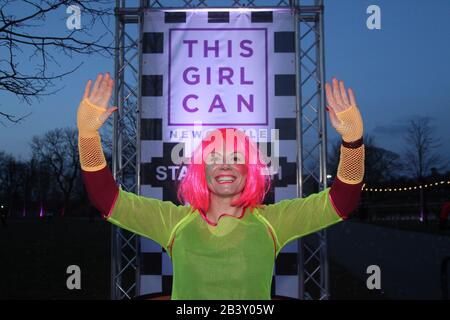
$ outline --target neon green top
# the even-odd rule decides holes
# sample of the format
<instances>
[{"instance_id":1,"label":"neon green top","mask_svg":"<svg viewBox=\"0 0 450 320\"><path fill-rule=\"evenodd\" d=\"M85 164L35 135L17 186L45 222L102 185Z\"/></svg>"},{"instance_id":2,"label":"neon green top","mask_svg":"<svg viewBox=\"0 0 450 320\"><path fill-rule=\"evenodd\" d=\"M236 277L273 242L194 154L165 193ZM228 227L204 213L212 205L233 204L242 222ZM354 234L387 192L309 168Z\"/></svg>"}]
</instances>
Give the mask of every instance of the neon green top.
<instances>
[{"instance_id":1,"label":"neon green top","mask_svg":"<svg viewBox=\"0 0 450 320\"><path fill-rule=\"evenodd\" d=\"M342 220L333 207L329 198L329 188L304 198L290 199L251 210L247 208L241 218L222 214L216 226L209 224L197 210L192 212L189 206L176 205L172 202L143 197L119 189L119 194L108 221L118 226L155 241L165 248L171 258L173 266L173 276L172 299L251 299L266 300L271 299L270 291L274 264L277 255L288 242L319 230Z\"/></svg>"}]
</instances>

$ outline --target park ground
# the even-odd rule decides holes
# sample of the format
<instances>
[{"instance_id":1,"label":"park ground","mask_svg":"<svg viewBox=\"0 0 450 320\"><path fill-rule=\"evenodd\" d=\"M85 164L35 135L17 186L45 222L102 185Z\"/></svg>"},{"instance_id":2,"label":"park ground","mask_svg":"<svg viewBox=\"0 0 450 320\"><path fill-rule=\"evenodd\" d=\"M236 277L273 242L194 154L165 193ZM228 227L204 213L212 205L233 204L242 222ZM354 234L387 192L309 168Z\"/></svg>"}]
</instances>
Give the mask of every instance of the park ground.
<instances>
[{"instance_id":1,"label":"park ground","mask_svg":"<svg viewBox=\"0 0 450 320\"><path fill-rule=\"evenodd\" d=\"M111 225L100 219L56 217L51 220L27 219L10 219L6 228L0 226L0 299L110 299L110 257ZM396 224L374 225L348 221L332 227L328 231L330 283L331 299L442 299L440 266L444 258L450 256L450 233L440 233L432 226L419 227L410 221L401 228ZM66 286L67 270L68 265L78 265L81 270L82 290L68 290ZM381 290L368 290L366 285L367 275L366 268L370 265L378 265L381 270Z\"/></svg>"}]
</instances>

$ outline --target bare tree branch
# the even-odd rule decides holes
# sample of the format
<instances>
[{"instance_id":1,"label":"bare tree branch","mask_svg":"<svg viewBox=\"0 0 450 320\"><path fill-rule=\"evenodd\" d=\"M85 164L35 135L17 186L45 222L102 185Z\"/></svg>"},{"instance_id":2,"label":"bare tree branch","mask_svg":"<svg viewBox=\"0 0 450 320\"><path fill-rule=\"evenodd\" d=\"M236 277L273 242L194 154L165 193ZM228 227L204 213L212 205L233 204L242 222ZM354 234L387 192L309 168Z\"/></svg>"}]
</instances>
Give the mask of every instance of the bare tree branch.
<instances>
[{"instance_id":1,"label":"bare tree branch","mask_svg":"<svg viewBox=\"0 0 450 320\"><path fill-rule=\"evenodd\" d=\"M2 112L0 112L0 116L5 118L9 121L14 123L18 123L22 120L23 120L31 114L32 113L29 113L23 116L19 117L17 117L17 116ZM4 127L6 125L1 121L0 120L0 125L1 123Z\"/></svg>"},{"instance_id":2,"label":"bare tree branch","mask_svg":"<svg viewBox=\"0 0 450 320\"><path fill-rule=\"evenodd\" d=\"M404 152L405 164L408 171L417 179L421 179L429 174L432 167L434 167L442 169L445 165L443 160L439 154L437 153L438 149L442 144L440 139L435 137L434 130L430 122L430 118L424 117L410 119L405 137L406 147Z\"/></svg>"},{"instance_id":3,"label":"bare tree branch","mask_svg":"<svg viewBox=\"0 0 450 320\"><path fill-rule=\"evenodd\" d=\"M82 62L61 72L51 73L52 67L56 66L58 70L62 69L60 61L64 59L72 58L76 55L100 55L106 57L111 57L115 51L109 19L114 15L113 9L114 1L106 0L36 0L16 1L0 0L0 90L15 94L19 99L29 104L35 99L47 95L56 94L60 89L53 89L56 82L65 76L75 72L81 66ZM74 5L80 8L83 23L81 29L68 30L64 35L68 15L64 12L69 5ZM60 10L64 10L63 21L60 23L64 26L59 30L45 27L50 18L50 14L60 14ZM17 122L24 119L26 115L18 117L12 113L0 112L0 117L12 122ZM90 32L98 24L102 24L100 29L104 28L105 32L97 32L95 38ZM23 63L28 58L29 63Z\"/></svg>"}]
</instances>

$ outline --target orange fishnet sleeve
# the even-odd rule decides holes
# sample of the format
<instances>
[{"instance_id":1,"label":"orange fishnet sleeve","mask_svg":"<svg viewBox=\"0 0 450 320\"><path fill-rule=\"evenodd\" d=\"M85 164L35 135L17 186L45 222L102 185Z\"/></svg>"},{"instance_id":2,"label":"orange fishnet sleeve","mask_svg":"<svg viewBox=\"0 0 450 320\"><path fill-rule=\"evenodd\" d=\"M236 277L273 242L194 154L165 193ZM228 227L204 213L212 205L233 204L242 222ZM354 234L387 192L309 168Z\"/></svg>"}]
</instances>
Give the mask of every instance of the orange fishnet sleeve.
<instances>
[{"instance_id":1,"label":"orange fishnet sleeve","mask_svg":"<svg viewBox=\"0 0 450 320\"><path fill-rule=\"evenodd\" d=\"M107 165L102 148L100 136L98 130L105 120L103 116L104 116L106 109L97 106L93 104L86 98L82 100L78 109L77 118L77 124L79 133L78 138L78 145L81 168L85 171L97 171L103 169Z\"/></svg>"},{"instance_id":2,"label":"orange fishnet sleeve","mask_svg":"<svg viewBox=\"0 0 450 320\"><path fill-rule=\"evenodd\" d=\"M345 183L350 184L357 184L363 181L364 173L365 149L362 143L359 147L353 148L348 148L341 144L340 153L341 151L337 175L340 180Z\"/></svg>"}]
</instances>

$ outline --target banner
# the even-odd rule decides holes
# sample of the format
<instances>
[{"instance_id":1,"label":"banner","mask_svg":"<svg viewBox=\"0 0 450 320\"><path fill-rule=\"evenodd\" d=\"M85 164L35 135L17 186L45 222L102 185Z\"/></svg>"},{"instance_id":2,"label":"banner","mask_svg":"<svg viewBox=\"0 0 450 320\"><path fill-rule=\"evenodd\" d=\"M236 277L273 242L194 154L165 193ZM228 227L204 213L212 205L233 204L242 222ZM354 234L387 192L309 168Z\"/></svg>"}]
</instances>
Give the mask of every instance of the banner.
<instances>
[{"instance_id":1,"label":"banner","mask_svg":"<svg viewBox=\"0 0 450 320\"><path fill-rule=\"evenodd\" d=\"M296 86L295 63L295 15L288 9L266 11L246 9L234 9L224 12L192 9L183 11L145 11L142 40L142 58L140 140L140 195L176 202L176 182L183 177L186 168L173 161L172 149L180 143L184 144L184 156L189 157L191 152L209 131L222 127L233 127L243 130L267 152L273 172L273 189L265 201L270 202L296 197ZM159 245L150 240L141 238L141 293L170 292L172 269L170 258ZM295 241L282 250L276 264L273 285L273 294L297 297L298 293L296 259L297 245Z\"/></svg>"}]
</instances>

